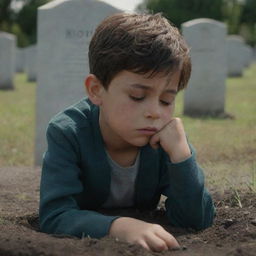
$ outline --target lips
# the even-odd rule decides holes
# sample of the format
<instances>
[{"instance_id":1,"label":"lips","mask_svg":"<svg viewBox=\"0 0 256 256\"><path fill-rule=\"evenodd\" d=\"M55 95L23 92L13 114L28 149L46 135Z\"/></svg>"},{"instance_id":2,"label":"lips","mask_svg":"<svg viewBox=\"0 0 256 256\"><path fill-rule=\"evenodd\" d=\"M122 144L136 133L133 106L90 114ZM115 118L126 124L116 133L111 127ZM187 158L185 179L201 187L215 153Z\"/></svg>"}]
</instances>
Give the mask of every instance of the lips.
<instances>
[{"instance_id":1,"label":"lips","mask_svg":"<svg viewBox=\"0 0 256 256\"><path fill-rule=\"evenodd\" d=\"M144 127L146 128L138 129L138 130L140 133L148 135L152 135L156 133L158 130L157 128L153 127Z\"/></svg>"}]
</instances>

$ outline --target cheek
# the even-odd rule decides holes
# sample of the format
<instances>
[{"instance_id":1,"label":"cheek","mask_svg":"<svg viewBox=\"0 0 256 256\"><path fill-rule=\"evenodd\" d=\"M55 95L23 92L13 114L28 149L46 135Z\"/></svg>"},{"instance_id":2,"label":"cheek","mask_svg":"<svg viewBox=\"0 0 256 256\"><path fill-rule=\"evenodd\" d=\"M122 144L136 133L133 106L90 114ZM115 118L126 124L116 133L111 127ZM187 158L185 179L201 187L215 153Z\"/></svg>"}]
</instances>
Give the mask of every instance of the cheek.
<instances>
[{"instance_id":1,"label":"cheek","mask_svg":"<svg viewBox=\"0 0 256 256\"><path fill-rule=\"evenodd\" d=\"M163 123L168 123L172 118L173 117L174 107L169 108L168 110L164 111L163 115L162 116L162 120L165 122Z\"/></svg>"},{"instance_id":2,"label":"cheek","mask_svg":"<svg viewBox=\"0 0 256 256\"><path fill-rule=\"evenodd\" d=\"M135 111L134 106L132 103L126 102L120 102L120 103L114 106L113 106L112 110L112 114L113 112L116 118L117 116L119 120L123 120L123 122L130 120L134 114Z\"/></svg>"},{"instance_id":3,"label":"cheek","mask_svg":"<svg viewBox=\"0 0 256 256\"><path fill-rule=\"evenodd\" d=\"M127 114L134 112L136 112L136 108L137 110L139 105L137 104L139 103L136 103L130 100L125 98L126 99L122 98L124 99L119 103L119 109L120 113L122 111L126 113Z\"/></svg>"}]
</instances>

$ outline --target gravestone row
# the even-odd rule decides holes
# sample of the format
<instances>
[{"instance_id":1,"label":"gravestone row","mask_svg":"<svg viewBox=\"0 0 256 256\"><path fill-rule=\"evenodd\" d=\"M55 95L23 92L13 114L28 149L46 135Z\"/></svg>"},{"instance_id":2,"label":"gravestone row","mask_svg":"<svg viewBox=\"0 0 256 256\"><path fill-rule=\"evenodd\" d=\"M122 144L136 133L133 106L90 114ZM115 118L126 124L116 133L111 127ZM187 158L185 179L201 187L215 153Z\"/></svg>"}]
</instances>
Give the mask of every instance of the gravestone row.
<instances>
[{"instance_id":1,"label":"gravestone row","mask_svg":"<svg viewBox=\"0 0 256 256\"><path fill-rule=\"evenodd\" d=\"M91 0L55 0L39 8L38 13L38 45L16 50L16 40L14 36L4 33L0 33L0 88L13 88L13 75L15 68L17 72L26 72L30 81L37 81L36 120L35 165L41 165L42 155L46 148L46 128L51 117L85 95L84 78L89 71L87 53L90 40L98 24L107 16L121 11L103 2ZM242 75L243 70L252 62L253 50L245 44L242 38L237 36L227 36L227 29L225 24L211 19L197 19L182 24L182 33L191 50L192 72L188 87L184 94L184 113L188 115L217 115L225 112L225 81L227 76L235 76Z\"/></svg>"},{"instance_id":2,"label":"gravestone row","mask_svg":"<svg viewBox=\"0 0 256 256\"><path fill-rule=\"evenodd\" d=\"M62 1L54 1L40 8L38 18L38 67L39 71L38 76L36 127L36 142L35 163L40 165L43 153L46 148L45 134L47 125L51 117L59 111L75 102L85 94L85 90L83 85L85 76L88 72L88 61L86 54L88 51L88 45L96 27L105 17L113 13L120 11L102 2L89 0L83 1L60 0ZM228 43L227 38L227 29L225 24L209 19L198 19L183 24L182 27L183 34L191 49L192 66L193 71L189 85L184 95L184 113L190 115L217 115L225 112L225 82L227 75L227 66L229 59L227 52ZM239 51L239 56L242 60L244 66L246 62L249 64L248 60L241 57Z\"/></svg>"}]
</instances>

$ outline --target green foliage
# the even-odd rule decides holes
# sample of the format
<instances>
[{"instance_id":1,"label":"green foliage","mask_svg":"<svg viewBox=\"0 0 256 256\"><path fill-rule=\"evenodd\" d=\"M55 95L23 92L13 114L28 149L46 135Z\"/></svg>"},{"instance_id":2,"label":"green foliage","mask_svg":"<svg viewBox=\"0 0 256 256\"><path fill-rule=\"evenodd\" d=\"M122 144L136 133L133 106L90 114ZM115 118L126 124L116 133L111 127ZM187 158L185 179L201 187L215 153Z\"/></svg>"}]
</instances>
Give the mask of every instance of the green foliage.
<instances>
[{"instance_id":1,"label":"green foliage","mask_svg":"<svg viewBox=\"0 0 256 256\"><path fill-rule=\"evenodd\" d=\"M16 20L24 34L28 37L29 44L35 44L36 42L37 32L36 34L37 28L37 8L49 2L51 0L27 0L25 4L22 9L18 12Z\"/></svg>"},{"instance_id":2,"label":"green foliage","mask_svg":"<svg viewBox=\"0 0 256 256\"><path fill-rule=\"evenodd\" d=\"M223 0L146 0L146 8L155 12L161 12L173 23L177 26L180 27L181 24L186 21L197 18L210 18L219 20L222 19L222 8Z\"/></svg>"},{"instance_id":3,"label":"green foliage","mask_svg":"<svg viewBox=\"0 0 256 256\"><path fill-rule=\"evenodd\" d=\"M0 30L4 31L9 32L13 22L13 14L14 14L12 10L11 9L11 1L13 0L1 0L0 3Z\"/></svg>"},{"instance_id":4,"label":"green foliage","mask_svg":"<svg viewBox=\"0 0 256 256\"><path fill-rule=\"evenodd\" d=\"M254 45L256 44L256 1L254 0L246 0L245 3L244 7L241 14L241 18L240 33L246 40L249 44Z\"/></svg>"},{"instance_id":5,"label":"green foliage","mask_svg":"<svg viewBox=\"0 0 256 256\"><path fill-rule=\"evenodd\" d=\"M226 22L228 26L228 30L229 34L238 34L241 22L241 17L244 6L245 5L241 4L239 0L225 0L224 2L223 9L224 19L222 20Z\"/></svg>"},{"instance_id":6,"label":"green foliage","mask_svg":"<svg viewBox=\"0 0 256 256\"><path fill-rule=\"evenodd\" d=\"M11 9L11 4L12 0L1 0L0 3L0 24L5 23L3 22L11 23L11 18L13 13Z\"/></svg>"},{"instance_id":7,"label":"green foliage","mask_svg":"<svg viewBox=\"0 0 256 256\"><path fill-rule=\"evenodd\" d=\"M184 22L194 19L199 18L209 18L221 21L227 23L228 29L228 34L240 34L246 39L247 43L254 45L256 42L256 0L244 0L246 1L238 0L144 0L144 2L138 6L138 10L142 10L146 8L150 12L156 13L157 12L161 12L173 23L178 27Z\"/></svg>"},{"instance_id":8,"label":"green foliage","mask_svg":"<svg viewBox=\"0 0 256 256\"><path fill-rule=\"evenodd\" d=\"M255 24L256 22L256 1L254 0L246 0L245 3L242 13L241 21L242 23L246 23Z\"/></svg>"},{"instance_id":9,"label":"green foliage","mask_svg":"<svg viewBox=\"0 0 256 256\"><path fill-rule=\"evenodd\" d=\"M37 11L38 7L47 3L52 0L0 0L0 30L15 34L17 37L18 47L24 47L36 43L37 18ZM19 2L23 3L22 8L18 11L12 8L12 2Z\"/></svg>"}]
</instances>

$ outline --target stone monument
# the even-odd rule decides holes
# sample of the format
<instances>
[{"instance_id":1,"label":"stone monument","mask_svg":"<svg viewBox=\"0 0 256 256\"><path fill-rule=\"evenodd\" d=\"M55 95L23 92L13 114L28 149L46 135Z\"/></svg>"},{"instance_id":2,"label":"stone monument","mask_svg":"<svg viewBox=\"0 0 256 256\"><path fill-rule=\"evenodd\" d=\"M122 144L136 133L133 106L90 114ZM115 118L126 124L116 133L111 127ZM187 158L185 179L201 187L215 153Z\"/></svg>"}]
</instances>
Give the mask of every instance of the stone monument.
<instances>
[{"instance_id":1,"label":"stone monument","mask_svg":"<svg viewBox=\"0 0 256 256\"><path fill-rule=\"evenodd\" d=\"M27 74L27 80L31 82L32 82L36 81L37 73L37 49L36 45L32 45L25 48L25 70Z\"/></svg>"},{"instance_id":2,"label":"stone monument","mask_svg":"<svg viewBox=\"0 0 256 256\"><path fill-rule=\"evenodd\" d=\"M25 71L25 53L24 48L16 48L16 72L17 72L21 73Z\"/></svg>"},{"instance_id":3,"label":"stone monument","mask_svg":"<svg viewBox=\"0 0 256 256\"><path fill-rule=\"evenodd\" d=\"M120 11L112 6L101 1L89 0L56 0L45 5L39 8L38 13L38 56L37 92L36 115L36 131L35 154L35 164L40 166L42 159L43 153L46 149L46 128L51 117L60 111L79 100L86 95L84 84L84 80L89 72L88 61L88 48L90 40L98 24L106 17Z\"/></svg>"},{"instance_id":4,"label":"stone monument","mask_svg":"<svg viewBox=\"0 0 256 256\"><path fill-rule=\"evenodd\" d=\"M192 116L210 115L215 116L224 113L225 103L225 91L226 69L226 39L227 29L225 24L211 19L195 19L182 24L182 29L183 35L188 44L191 49L192 71L191 78L187 88L184 93L184 114Z\"/></svg>"},{"instance_id":5,"label":"stone monument","mask_svg":"<svg viewBox=\"0 0 256 256\"><path fill-rule=\"evenodd\" d=\"M15 72L15 65L16 45L16 36L12 34L4 32L0 32L0 89L14 89L14 82L13 80Z\"/></svg>"},{"instance_id":6,"label":"stone monument","mask_svg":"<svg viewBox=\"0 0 256 256\"><path fill-rule=\"evenodd\" d=\"M244 48L245 44L244 40L241 36L235 35L231 35L227 37L227 61L228 67L227 65L228 70L227 70L229 78L230 77L239 77L243 75L243 71L245 67L245 52Z\"/></svg>"}]
</instances>

